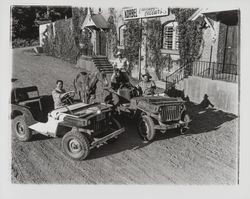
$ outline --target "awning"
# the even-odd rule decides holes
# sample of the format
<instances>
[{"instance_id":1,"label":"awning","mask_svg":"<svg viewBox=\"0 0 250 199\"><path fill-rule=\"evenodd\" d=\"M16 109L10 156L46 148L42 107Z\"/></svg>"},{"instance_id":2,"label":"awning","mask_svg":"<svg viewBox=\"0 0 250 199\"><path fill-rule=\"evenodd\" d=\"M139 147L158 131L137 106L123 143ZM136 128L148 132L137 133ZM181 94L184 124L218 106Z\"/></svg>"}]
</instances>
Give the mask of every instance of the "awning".
<instances>
[{"instance_id":1,"label":"awning","mask_svg":"<svg viewBox=\"0 0 250 199\"><path fill-rule=\"evenodd\" d=\"M85 27L95 29L108 29L108 24L104 17L100 14L94 14L90 15L88 14L85 19L82 26L81 25L81 29L84 29Z\"/></svg>"},{"instance_id":2,"label":"awning","mask_svg":"<svg viewBox=\"0 0 250 199\"><path fill-rule=\"evenodd\" d=\"M208 9L199 9L188 19L191 20L195 20L199 18L200 17L205 16L214 20L215 21L219 21L228 25L237 25L238 21L239 10L237 9L230 9L232 8L226 9L210 9L206 8Z\"/></svg>"}]
</instances>

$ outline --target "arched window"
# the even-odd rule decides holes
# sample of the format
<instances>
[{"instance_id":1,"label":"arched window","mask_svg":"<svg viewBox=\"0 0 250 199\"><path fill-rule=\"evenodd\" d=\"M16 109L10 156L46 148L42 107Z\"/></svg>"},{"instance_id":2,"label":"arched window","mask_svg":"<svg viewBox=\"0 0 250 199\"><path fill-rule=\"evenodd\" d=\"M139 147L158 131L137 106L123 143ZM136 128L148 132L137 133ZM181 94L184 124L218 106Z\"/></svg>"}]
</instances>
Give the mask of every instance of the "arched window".
<instances>
[{"instance_id":1,"label":"arched window","mask_svg":"<svg viewBox=\"0 0 250 199\"><path fill-rule=\"evenodd\" d=\"M124 24L125 25L121 25L119 28L119 44L120 46L124 46L124 30L126 29L126 25Z\"/></svg>"},{"instance_id":2,"label":"arched window","mask_svg":"<svg viewBox=\"0 0 250 199\"><path fill-rule=\"evenodd\" d=\"M178 26L177 22L171 21L173 22L168 22L164 24L163 23L162 32L163 30L162 35L163 36L162 43L162 47L163 49L172 50L178 50L179 48L179 35Z\"/></svg>"}]
</instances>

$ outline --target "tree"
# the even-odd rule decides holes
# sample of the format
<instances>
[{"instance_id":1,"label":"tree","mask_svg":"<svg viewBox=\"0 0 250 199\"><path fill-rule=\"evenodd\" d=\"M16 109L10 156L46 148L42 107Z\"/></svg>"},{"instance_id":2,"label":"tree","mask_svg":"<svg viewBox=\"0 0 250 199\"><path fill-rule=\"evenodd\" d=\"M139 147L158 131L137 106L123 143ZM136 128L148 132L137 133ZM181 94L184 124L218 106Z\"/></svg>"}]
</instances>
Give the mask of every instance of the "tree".
<instances>
[{"instance_id":1,"label":"tree","mask_svg":"<svg viewBox=\"0 0 250 199\"><path fill-rule=\"evenodd\" d=\"M72 16L72 8L70 7L61 7L35 6L12 6L11 8L12 20L12 42L16 39L20 39L29 40L35 39L37 40L39 36L39 26L35 22L39 20L40 21L44 21L49 20L53 22L54 21L61 19L68 18Z\"/></svg>"},{"instance_id":2,"label":"tree","mask_svg":"<svg viewBox=\"0 0 250 199\"><path fill-rule=\"evenodd\" d=\"M34 21L36 18L36 14L35 7L29 6L14 6L11 8L12 14L12 40L17 39L15 38L28 39L33 39L38 37L38 33L37 28L34 23Z\"/></svg>"}]
</instances>

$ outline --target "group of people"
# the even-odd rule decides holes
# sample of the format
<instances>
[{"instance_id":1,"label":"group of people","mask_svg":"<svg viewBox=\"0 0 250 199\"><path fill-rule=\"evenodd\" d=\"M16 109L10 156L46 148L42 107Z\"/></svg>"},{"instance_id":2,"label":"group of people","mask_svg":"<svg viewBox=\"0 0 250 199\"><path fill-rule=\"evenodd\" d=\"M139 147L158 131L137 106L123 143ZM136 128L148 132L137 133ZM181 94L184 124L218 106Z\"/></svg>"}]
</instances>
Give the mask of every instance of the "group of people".
<instances>
[{"instance_id":1,"label":"group of people","mask_svg":"<svg viewBox=\"0 0 250 199\"><path fill-rule=\"evenodd\" d=\"M117 55L118 57L114 63L113 65L114 69L114 73L112 74L111 81L111 88L115 90L116 91L120 88L127 85L128 86L130 86L131 85L129 77L127 72L129 64L126 58L122 58L122 55L120 51L118 51ZM141 90L142 94L149 95L150 95L154 94L156 87L155 83L152 79L151 81L152 76L147 72L146 73L142 75L143 81L140 82L136 87Z\"/></svg>"},{"instance_id":2,"label":"group of people","mask_svg":"<svg viewBox=\"0 0 250 199\"><path fill-rule=\"evenodd\" d=\"M124 87L134 87L131 83L127 71L129 64L126 58L123 58L121 53L122 52L118 51L117 56L118 57L113 63L114 72L113 73L111 77L111 88L116 91ZM64 102L65 95L67 95L71 93L74 93L74 91L66 92L63 87L63 81L61 80L57 80L56 83L56 88L52 91L52 95L54 102L54 108L56 109L61 107L65 105L65 100ZM142 95L153 95L155 92L156 87L155 83L152 79L151 81L152 76L147 72L146 73L142 75L143 79L136 87Z\"/></svg>"}]
</instances>

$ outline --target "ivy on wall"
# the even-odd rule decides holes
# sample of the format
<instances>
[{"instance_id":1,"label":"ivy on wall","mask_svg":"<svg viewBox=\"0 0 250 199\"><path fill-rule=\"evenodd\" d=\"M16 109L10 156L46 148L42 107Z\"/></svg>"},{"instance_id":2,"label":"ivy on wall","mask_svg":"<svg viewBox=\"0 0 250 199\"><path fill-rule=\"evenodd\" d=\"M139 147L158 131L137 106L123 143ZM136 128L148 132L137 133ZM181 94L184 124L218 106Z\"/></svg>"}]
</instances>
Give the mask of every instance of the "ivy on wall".
<instances>
[{"instance_id":1,"label":"ivy on wall","mask_svg":"<svg viewBox=\"0 0 250 199\"><path fill-rule=\"evenodd\" d=\"M164 57L161 52L162 40L162 28L161 21L156 19L152 19L154 20L148 20L146 23L146 35L147 55L147 64L154 67L155 69L156 74L159 79L161 79L161 77L162 71L166 64L167 63L169 63L170 56L165 55Z\"/></svg>"},{"instance_id":2,"label":"ivy on wall","mask_svg":"<svg viewBox=\"0 0 250 199\"><path fill-rule=\"evenodd\" d=\"M126 23L126 28L124 31L124 40L125 42L124 55L128 60L130 64L128 69L130 73L131 69L132 71L133 65L138 63L139 54L139 50L141 43L141 32L143 27L139 20L131 20Z\"/></svg>"},{"instance_id":3,"label":"ivy on wall","mask_svg":"<svg viewBox=\"0 0 250 199\"><path fill-rule=\"evenodd\" d=\"M52 56L61 58L66 61L68 61L75 64L77 60L81 54L81 49L79 45L81 39L81 28L80 26L84 20L86 16L87 12L86 8L72 8L72 18L70 19L55 21L54 28L52 24L48 24L46 31L43 49L46 54Z\"/></svg>"},{"instance_id":4,"label":"ivy on wall","mask_svg":"<svg viewBox=\"0 0 250 199\"><path fill-rule=\"evenodd\" d=\"M61 20L54 22L54 28L52 24L47 25L46 34L44 41L44 44L43 49L46 54L52 56L61 58L66 61L68 61L75 64L80 53L78 46L75 40L75 33L74 35L72 20L70 19L66 19L68 20Z\"/></svg>"},{"instance_id":5,"label":"ivy on wall","mask_svg":"<svg viewBox=\"0 0 250 199\"><path fill-rule=\"evenodd\" d=\"M200 54L199 52L202 41L202 29L200 25L200 21L192 21L188 20L189 18L197 9L176 8L172 8L171 11L175 16L175 18L178 24L179 34L179 50L180 54L181 62L182 65L186 65L186 64L194 61L194 60L199 58ZM188 72L191 72L191 68L187 68ZM189 64L186 66L190 66Z\"/></svg>"},{"instance_id":6,"label":"ivy on wall","mask_svg":"<svg viewBox=\"0 0 250 199\"><path fill-rule=\"evenodd\" d=\"M118 43L118 38L116 26L114 21L115 19L114 9L110 9L110 15L108 19L108 29L109 27L107 34L106 32L107 44L107 55L111 58L117 53L118 49L117 47Z\"/></svg>"}]
</instances>

